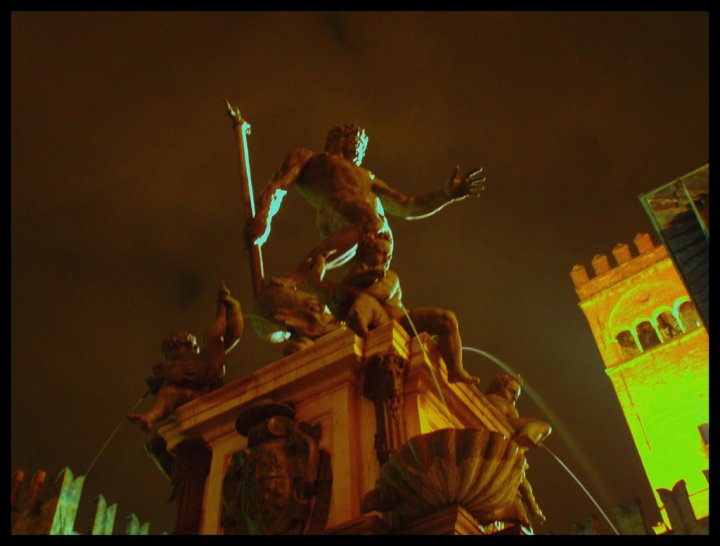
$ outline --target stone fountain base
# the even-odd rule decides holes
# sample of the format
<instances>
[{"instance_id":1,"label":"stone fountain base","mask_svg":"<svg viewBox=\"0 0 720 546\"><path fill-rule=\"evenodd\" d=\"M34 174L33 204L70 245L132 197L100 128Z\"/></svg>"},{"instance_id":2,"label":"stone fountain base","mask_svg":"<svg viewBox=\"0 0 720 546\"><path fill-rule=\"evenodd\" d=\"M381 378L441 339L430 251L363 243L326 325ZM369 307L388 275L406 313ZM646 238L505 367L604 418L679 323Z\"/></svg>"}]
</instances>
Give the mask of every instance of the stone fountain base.
<instances>
[{"instance_id":1,"label":"stone fountain base","mask_svg":"<svg viewBox=\"0 0 720 546\"><path fill-rule=\"evenodd\" d=\"M209 453L209 465L203 470L198 534L251 533L271 529L274 534L293 533L380 534L393 533L432 534L485 534L524 519L510 509L516 497L518 469L524 464L524 455L510 439L512 430L506 420L474 385L449 382L434 343L426 334L419 334L426 350L424 355L417 338L412 338L395 322L374 330L363 340L346 328L330 333L308 348L281 359L178 408L174 420L158 429L170 453L178 454L190 442L203 442ZM275 416L260 412L247 416L248 403L267 398L290 408ZM236 484L261 484L262 492L230 493L228 475L237 476ZM272 523L258 524L259 515L242 508L242 502L265 514L273 514ZM408 493L428 486L431 498ZM243 525L227 526L229 512L235 520L248 519ZM507 519L508 523L498 526L489 522L494 517ZM299 521L297 514L307 514L308 521ZM294 486L282 481L292 475ZM373 495L383 502L372 506Z\"/></svg>"}]
</instances>

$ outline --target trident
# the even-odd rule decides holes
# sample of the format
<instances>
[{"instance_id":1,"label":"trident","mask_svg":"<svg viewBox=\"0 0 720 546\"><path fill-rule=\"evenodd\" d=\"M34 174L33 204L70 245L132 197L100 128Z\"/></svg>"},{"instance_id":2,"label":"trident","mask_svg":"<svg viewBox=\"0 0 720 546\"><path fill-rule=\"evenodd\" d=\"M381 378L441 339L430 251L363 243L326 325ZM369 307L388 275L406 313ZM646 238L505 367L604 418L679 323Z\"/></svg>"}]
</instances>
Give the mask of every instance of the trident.
<instances>
[{"instance_id":1,"label":"trident","mask_svg":"<svg viewBox=\"0 0 720 546\"><path fill-rule=\"evenodd\" d=\"M251 131L251 126L242 116L236 104L234 108L226 98L227 114L232 120L236 135L242 190L242 196L244 208L245 229L255 215L255 207L250 168L248 153L247 138ZM263 288L264 278L263 264L261 248L251 242L247 241L253 290L256 298Z\"/></svg>"}]
</instances>

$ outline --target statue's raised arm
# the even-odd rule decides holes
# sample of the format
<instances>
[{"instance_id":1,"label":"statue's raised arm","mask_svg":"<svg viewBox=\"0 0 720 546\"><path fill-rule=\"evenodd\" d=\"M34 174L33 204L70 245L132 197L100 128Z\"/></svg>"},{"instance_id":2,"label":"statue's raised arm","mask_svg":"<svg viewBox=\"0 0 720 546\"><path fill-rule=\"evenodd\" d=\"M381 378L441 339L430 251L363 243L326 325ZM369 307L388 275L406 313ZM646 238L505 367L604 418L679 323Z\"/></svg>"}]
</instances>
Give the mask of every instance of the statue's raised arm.
<instances>
[{"instance_id":1,"label":"statue's raised arm","mask_svg":"<svg viewBox=\"0 0 720 546\"><path fill-rule=\"evenodd\" d=\"M146 380L150 393L156 396L152 404L144 413L131 413L127 415L128 419L145 431L149 431L182 405L210 391L222 386L225 373L225 362L227 353L233 349L242 336L244 325L240 303L230 295L230 292L223 283L218 293L216 316L205 337L204 344L201 350L194 335L184 330L173 332L164 339L160 349L164 359L153 366L151 375Z\"/></svg>"},{"instance_id":2,"label":"statue's raised arm","mask_svg":"<svg viewBox=\"0 0 720 546\"><path fill-rule=\"evenodd\" d=\"M283 199L287 192L297 181L303 167L313 155L312 151L305 149L294 149L287 155L281 166L256 200L256 212L254 218L249 222L246 232L249 245L263 246L270 234L272 217L279 211Z\"/></svg>"},{"instance_id":3,"label":"statue's raised arm","mask_svg":"<svg viewBox=\"0 0 720 546\"><path fill-rule=\"evenodd\" d=\"M378 196L386 212L391 215L400 217L410 220L422 219L431 216L449 204L463 200L470 196L478 196L484 190L486 179L483 175L483 168L473 169L462 175L458 164L455 169L444 189L431 192L419 194L409 197L396 190L377 177L373 178L373 190Z\"/></svg>"}]
</instances>

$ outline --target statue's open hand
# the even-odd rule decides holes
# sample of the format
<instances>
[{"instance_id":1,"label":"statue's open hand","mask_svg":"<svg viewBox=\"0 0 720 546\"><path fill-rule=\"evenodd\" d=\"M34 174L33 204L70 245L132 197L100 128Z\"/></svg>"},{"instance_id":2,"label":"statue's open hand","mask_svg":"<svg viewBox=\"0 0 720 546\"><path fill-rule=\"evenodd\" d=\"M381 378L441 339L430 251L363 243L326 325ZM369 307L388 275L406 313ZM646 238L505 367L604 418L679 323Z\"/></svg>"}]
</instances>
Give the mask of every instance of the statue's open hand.
<instances>
[{"instance_id":1,"label":"statue's open hand","mask_svg":"<svg viewBox=\"0 0 720 546\"><path fill-rule=\"evenodd\" d=\"M470 195L477 196L484 190L486 178L483 174L483 168L472 169L464 175L460 174L460 168L457 164L454 171L447 185L446 190L449 197L455 200L459 200L464 199Z\"/></svg>"}]
</instances>

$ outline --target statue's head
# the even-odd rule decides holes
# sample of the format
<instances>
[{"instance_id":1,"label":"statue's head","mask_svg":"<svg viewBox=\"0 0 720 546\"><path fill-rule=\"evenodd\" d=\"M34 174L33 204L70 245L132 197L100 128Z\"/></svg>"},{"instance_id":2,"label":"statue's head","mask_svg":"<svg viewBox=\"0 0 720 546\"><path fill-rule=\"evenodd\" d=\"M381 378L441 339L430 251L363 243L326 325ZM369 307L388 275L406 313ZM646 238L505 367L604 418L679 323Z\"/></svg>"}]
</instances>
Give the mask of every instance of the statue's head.
<instances>
[{"instance_id":1,"label":"statue's head","mask_svg":"<svg viewBox=\"0 0 720 546\"><path fill-rule=\"evenodd\" d=\"M164 339L161 345L161 353L166 360L177 358L182 352L187 351L197 354L200 352L199 346L194 335L182 330L170 334Z\"/></svg>"},{"instance_id":2,"label":"statue's head","mask_svg":"<svg viewBox=\"0 0 720 546\"><path fill-rule=\"evenodd\" d=\"M343 157L359 166L362 164L368 142L368 138L363 128L354 124L347 124L331 129L326 138L325 151L330 152L339 152Z\"/></svg>"},{"instance_id":3,"label":"statue's head","mask_svg":"<svg viewBox=\"0 0 720 546\"><path fill-rule=\"evenodd\" d=\"M389 267L392 259L393 241L389 232L372 232L364 235L359 242L354 258L347 269L343 282L360 286L369 285L383 278Z\"/></svg>"},{"instance_id":4,"label":"statue's head","mask_svg":"<svg viewBox=\"0 0 720 546\"><path fill-rule=\"evenodd\" d=\"M522 381L521 375L513 376L505 373L501 373L496 375L486 391L487 394L495 394L514 402L518 399L521 393Z\"/></svg>"},{"instance_id":5,"label":"statue's head","mask_svg":"<svg viewBox=\"0 0 720 546\"><path fill-rule=\"evenodd\" d=\"M362 262L369 266L388 266L392 258L393 246L392 236L386 231L384 232L370 232L365 234L359 242L355 256L357 260Z\"/></svg>"}]
</instances>

